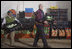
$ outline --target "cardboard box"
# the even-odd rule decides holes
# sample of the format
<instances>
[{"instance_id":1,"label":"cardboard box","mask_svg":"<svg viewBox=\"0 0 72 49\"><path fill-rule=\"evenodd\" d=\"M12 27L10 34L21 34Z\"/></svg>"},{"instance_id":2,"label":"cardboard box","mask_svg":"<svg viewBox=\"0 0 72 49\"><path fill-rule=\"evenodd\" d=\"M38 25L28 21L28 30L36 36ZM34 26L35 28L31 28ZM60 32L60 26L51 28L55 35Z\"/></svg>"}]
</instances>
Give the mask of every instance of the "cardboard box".
<instances>
[{"instance_id":1,"label":"cardboard box","mask_svg":"<svg viewBox=\"0 0 72 49\"><path fill-rule=\"evenodd\" d=\"M52 29L52 36L55 36L53 37L57 36L57 28L56 30Z\"/></svg>"},{"instance_id":2,"label":"cardboard box","mask_svg":"<svg viewBox=\"0 0 72 49\"><path fill-rule=\"evenodd\" d=\"M65 31L63 30L59 30L59 36L65 36Z\"/></svg>"}]
</instances>

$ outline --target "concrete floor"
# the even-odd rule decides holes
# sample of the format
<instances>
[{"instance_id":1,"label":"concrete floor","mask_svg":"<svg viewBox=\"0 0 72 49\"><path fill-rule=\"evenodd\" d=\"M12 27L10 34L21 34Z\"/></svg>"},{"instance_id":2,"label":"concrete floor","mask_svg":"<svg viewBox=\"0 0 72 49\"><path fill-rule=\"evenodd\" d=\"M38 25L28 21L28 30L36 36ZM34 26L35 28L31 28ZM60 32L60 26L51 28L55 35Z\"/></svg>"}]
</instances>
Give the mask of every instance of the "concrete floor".
<instances>
[{"instance_id":1,"label":"concrete floor","mask_svg":"<svg viewBox=\"0 0 72 49\"><path fill-rule=\"evenodd\" d=\"M10 46L10 43L8 39L7 40L5 43L1 43L1 48L37 48L37 47L32 47L34 39L32 38L28 38L30 39L19 39L19 40L15 42L13 47ZM47 39L48 45L52 48L71 48L71 40L62 39L58 40L60 39ZM41 38L38 42L38 49L39 48L43 48L43 44Z\"/></svg>"}]
</instances>

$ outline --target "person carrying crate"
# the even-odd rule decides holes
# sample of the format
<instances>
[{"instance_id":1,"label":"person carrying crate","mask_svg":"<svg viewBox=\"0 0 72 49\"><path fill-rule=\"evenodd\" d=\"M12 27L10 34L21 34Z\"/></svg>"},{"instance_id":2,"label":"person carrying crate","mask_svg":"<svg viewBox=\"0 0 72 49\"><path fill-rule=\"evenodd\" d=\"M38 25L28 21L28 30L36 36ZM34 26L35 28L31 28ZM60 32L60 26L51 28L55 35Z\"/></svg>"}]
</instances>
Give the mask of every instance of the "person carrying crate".
<instances>
[{"instance_id":1,"label":"person carrying crate","mask_svg":"<svg viewBox=\"0 0 72 49\"><path fill-rule=\"evenodd\" d=\"M37 47L37 43L39 39L39 36L41 38L44 45L43 44L44 48L48 48L48 46L45 35L44 30L44 23L47 24L49 22L45 21L43 9L42 3L41 5L40 3L39 8L35 13L36 17L35 18L37 30L37 33L36 33L33 45L33 47Z\"/></svg>"}]
</instances>

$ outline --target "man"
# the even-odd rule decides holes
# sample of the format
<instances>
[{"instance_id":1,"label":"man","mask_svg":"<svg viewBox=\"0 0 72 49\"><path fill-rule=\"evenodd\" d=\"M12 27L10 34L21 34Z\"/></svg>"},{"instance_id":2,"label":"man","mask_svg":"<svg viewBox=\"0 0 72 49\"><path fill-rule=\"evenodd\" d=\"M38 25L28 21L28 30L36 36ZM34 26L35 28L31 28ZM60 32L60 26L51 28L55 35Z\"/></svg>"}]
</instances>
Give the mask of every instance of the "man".
<instances>
[{"instance_id":1,"label":"man","mask_svg":"<svg viewBox=\"0 0 72 49\"><path fill-rule=\"evenodd\" d=\"M7 24L11 24L10 23L15 21L16 20L15 16L16 18L16 11L12 9L7 12L8 15L3 19L2 26L4 30L4 38L3 42L4 42L8 39L6 39L8 34L10 34L10 40L11 38L10 42L10 45L13 46L14 45L14 41L15 31L11 31L11 33L6 26ZM8 31L7 32L7 30L8 30Z\"/></svg>"},{"instance_id":2,"label":"man","mask_svg":"<svg viewBox=\"0 0 72 49\"><path fill-rule=\"evenodd\" d=\"M44 45L43 44L44 48L48 48L48 46L45 35L44 30L44 23L47 24L49 22L45 21L44 17L45 19L43 9L42 3L41 5L40 3L39 8L36 12L35 15L36 15L35 22L36 20L37 31L34 41L33 46L36 47L37 45L37 43L39 39L39 36L41 38Z\"/></svg>"}]
</instances>

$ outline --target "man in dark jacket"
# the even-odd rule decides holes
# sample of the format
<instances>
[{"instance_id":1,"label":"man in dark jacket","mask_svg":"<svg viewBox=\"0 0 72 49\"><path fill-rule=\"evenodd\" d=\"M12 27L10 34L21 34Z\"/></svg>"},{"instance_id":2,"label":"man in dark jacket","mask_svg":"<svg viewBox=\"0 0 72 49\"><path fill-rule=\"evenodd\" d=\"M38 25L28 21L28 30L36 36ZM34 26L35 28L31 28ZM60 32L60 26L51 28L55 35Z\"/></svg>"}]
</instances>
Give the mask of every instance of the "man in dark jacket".
<instances>
[{"instance_id":1,"label":"man in dark jacket","mask_svg":"<svg viewBox=\"0 0 72 49\"><path fill-rule=\"evenodd\" d=\"M36 15L35 19L36 23L37 31L34 41L33 46L36 47L37 45L37 43L39 39L39 36L41 38L44 45L43 44L44 48L48 48L48 46L45 35L44 30L44 23L47 24L49 22L45 21L44 17L45 19L43 9L42 3L41 5L40 3L39 8L36 12L35 15Z\"/></svg>"}]
</instances>

